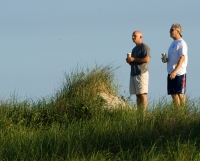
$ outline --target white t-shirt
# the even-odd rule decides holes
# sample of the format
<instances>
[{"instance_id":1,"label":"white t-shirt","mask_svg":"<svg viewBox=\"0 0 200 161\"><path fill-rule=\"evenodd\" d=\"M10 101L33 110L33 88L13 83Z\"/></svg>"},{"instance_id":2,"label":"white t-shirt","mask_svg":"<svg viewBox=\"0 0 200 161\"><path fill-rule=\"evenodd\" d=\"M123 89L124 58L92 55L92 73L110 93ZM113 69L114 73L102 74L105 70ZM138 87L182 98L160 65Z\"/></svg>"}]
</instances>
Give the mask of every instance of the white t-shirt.
<instances>
[{"instance_id":1,"label":"white t-shirt","mask_svg":"<svg viewBox=\"0 0 200 161\"><path fill-rule=\"evenodd\" d=\"M182 65L179 70L178 70L176 75L182 75L186 73L186 69L188 61L188 48L186 42L181 38L182 39L175 40L173 41L168 50L168 57L167 68L168 74L171 74L175 68L180 58L180 57L184 55L185 57L185 59Z\"/></svg>"}]
</instances>

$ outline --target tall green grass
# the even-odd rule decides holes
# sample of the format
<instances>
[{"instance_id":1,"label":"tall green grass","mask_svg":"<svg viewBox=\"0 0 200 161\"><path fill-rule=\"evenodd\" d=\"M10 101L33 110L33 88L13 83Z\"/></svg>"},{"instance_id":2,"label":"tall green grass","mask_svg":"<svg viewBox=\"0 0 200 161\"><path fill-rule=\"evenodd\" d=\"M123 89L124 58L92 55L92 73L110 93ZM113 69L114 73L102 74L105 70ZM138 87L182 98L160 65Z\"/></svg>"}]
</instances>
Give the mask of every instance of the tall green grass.
<instances>
[{"instance_id":1,"label":"tall green grass","mask_svg":"<svg viewBox=\"0 0 200 161\"><path fill-rule=\"evenodd\" d=\"M83 117L83 116L87 117L91 115L96 114L97 111L101 110L101 107L105 101L100 97L100 93L103 92L109 94L117 94L118 92L118 86L115 82L116 82L116 78L114 76L114 70L112 67L108 66L103 67L97 66L96 67L92 69L86 68L87 69L79 68L78 67L69 74L65 74L65 79L63 83L62 84L61 89L57 92L55 100L55 107L57 111L65 112L71 118L72 116L72 118L76 117L78 119Z\"/></svg>"},{"instance_id":2,"label":"tall green grass","mask_svg":"<svg viewBox=\"0 0 200 161\"><path fill-rule=\"evenodd\" d=\"M186 106L182 110L176 111L171 103L163 99L156 102L152 103L145 117L136 111L129 108L121 108L110 110L101 108L104 102L100 97L98 93L102 91L112 94L117 94L117 84L116 86L112 67L96 67L91 70L77 70L69 75L65 74L65 80L55 95L48 98L43 98L36 101L29 99L23 101L19 101L15 98L5 100L1 100L0 115L0 160L12 161L19 160L29 160L46 161L46 160L59 161L121 161L196 161L200 160L200 114L198 101L188 99Z\"/></svg>"}]
</instances>

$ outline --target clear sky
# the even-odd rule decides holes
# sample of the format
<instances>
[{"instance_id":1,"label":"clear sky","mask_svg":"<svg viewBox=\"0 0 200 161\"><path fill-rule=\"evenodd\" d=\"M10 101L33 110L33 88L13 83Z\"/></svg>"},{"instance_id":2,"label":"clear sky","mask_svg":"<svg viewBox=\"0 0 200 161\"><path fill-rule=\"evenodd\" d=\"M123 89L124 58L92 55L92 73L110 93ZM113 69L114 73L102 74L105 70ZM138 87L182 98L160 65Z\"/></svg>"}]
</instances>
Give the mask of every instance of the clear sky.
<instances>
[{"instance_id":1,"label":"clear sky","mask_svg":"<svg viewBox=\"0 0 200 161\"><path fill-rule=\"evenodd\" d=\"M200 30L200 0L194 0L191 1L171 0L164 1L160 0L143 0L139 1L133 0L101 0L97 1L87 0L84 1L78 0L0 0L0 71L1 75L0 92L1 99L9 98L15 92L20 98L37 98L46 97L53 94L56 90L60 88L64 76L64 72L68 73L77 67L94 67L95 63L99 65L111 65L115 68L119 67L116 71L116 76L121 87L121 94L128 93L130 69L125 60L127 52L130 52L135 45L132 41L131 37L134 30L141 30L143 33L143 42L147 44L151 49L149 93L148 95L149 99L157 99L166 96L166 76L167 78L166 64L161 63L161 53L167 52L172 40L169 35L169 29L173 23L180 23L183 28L183 38L188 45L188 53L189 59L187 71L187 95L193 98L199 97L200 86L198 84L200 80L199 66L200 52L198 39L200 36L199 28Z\"/></svg>"}]
</instances>

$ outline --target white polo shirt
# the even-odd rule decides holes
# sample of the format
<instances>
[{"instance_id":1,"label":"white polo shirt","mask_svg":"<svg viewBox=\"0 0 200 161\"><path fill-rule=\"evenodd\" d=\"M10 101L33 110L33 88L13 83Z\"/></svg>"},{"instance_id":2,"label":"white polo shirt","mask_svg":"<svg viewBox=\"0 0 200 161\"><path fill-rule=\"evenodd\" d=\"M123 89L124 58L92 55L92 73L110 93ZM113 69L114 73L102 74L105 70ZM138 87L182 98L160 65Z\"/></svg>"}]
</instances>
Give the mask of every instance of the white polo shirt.
<instances>
[{"instance_id":1,"label":"white polo shirt","mask_svg":"<svg viewBox=\"0 0 200 161\"><path fill-rule=\"evenodd\" d=\"M167 68L168 74L171 74L175 68L180 58L180 57L184 55L185 57L185 59L182 65L179 70L178 70L176 75L182 75L186 73L186 69L188 61L188 48L186 42L181 38L182 39L175 40L173 41L168 50L168 57Z\"/></svg>"}]
</instances>

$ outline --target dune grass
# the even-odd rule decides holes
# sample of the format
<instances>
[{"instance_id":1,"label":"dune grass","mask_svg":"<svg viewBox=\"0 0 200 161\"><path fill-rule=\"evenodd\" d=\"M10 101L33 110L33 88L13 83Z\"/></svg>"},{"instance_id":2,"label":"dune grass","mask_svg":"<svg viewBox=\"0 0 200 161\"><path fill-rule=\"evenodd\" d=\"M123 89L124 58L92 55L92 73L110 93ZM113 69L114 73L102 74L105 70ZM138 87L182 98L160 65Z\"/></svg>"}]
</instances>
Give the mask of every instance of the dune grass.
<instances>
[{"instance_id":1,"label":"dune grass","mask_svg":"<svg viewBox=\"0 0 200 161\"><path fill-rule=\"evenodd\" d=\"M97 67L92 70L80 70L73 72L69 75L65 75L65 80L55 96L35 101L30 100L20 101L16 99L1 100L0 117L0 160L11 161L20 160L31 160L44 161L48 160L57 161L143 161L196 161L200 160L200 118L199 103L195 102L197 100L188 100L186 106L182 110L176 111L171 103L167 102L163 99L150 105L145 117L135 110L128 108L119 108L111 110L101 108L104 102L97 93L102 90L108 93L117 94L117 87L114 83L113 69L109 67Z\"/></svg>"}]
</instances>

